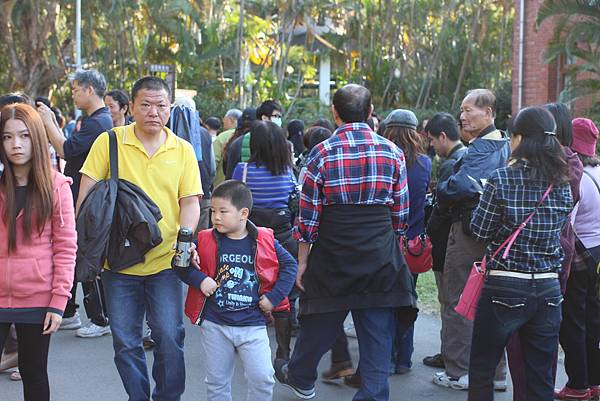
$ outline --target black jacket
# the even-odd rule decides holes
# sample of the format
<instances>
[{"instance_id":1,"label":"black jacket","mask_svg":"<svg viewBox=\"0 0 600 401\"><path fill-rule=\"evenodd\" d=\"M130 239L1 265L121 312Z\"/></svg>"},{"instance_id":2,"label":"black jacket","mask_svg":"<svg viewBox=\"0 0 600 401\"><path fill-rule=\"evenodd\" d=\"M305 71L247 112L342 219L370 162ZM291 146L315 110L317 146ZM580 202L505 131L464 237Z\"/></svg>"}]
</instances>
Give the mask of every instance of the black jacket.
<instances>
[{"instance_id":1,"label":"black jacket","mask_svg":"<svg viewBox=\"0 0 600 401\"><path fill-rule=\"evenodd\" d=\"M78 280L83 282L95 279L106 261L111 271L118 271L144 261L144 255L151 249L162 242L161 233L157 223L162 217L159 207L139 187L125 180L118 179L118 168L116 136L113 131L109 131L111 178L95 184L82 203L76 222L76 228L78 235L78 246L76 264L76 275Z\"/></svg>"},{"instance_id":2,"label":"black jacket","mask_svg":"<svg viewBox=\"0 0 600 401\"><path fill-rule=\"evenodd\" d=\"M429 220L427 228L427 232L432 243L433 271L443 271L449 233L452 222L452 217L448 210L442 210L435 201L432 213ZM461 144L455 146L441 164L439 171L439 183L443 182L449 178L453 173L454 165L463 157L467 150L467 148Z\"/></svg>"}]
</instances>

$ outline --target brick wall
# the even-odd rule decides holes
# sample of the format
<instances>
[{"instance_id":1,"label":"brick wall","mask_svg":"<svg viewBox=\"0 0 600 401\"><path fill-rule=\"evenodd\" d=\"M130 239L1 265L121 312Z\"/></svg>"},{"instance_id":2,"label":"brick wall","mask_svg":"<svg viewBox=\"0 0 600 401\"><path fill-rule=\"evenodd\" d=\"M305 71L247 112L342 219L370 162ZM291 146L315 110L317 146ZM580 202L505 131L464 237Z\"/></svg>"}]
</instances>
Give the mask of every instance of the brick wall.
<instances>
[{"instance_id":1,"label":"brick wall","mask_svg":"<svg viewBox=\"0 0 600 401\"><path fill-rule=\"evenodd\" d=\"M538 105L556 101L563 87L562 63L555 62L548 64L544 62L544 55L547 45L553 36L555 21L551 19L545 21L540 27L536 29L537 12L543 0L524 0L525 4L525 15L523 65L522 107ZM519 49L520 23L520 0L515 0L515 18L513 35L512 108L514 115L518 110ZM573 114L577 116L578 112L590 107L592 103L591 97L577 100L573 106Z\"/></svg>"}]
</instances>

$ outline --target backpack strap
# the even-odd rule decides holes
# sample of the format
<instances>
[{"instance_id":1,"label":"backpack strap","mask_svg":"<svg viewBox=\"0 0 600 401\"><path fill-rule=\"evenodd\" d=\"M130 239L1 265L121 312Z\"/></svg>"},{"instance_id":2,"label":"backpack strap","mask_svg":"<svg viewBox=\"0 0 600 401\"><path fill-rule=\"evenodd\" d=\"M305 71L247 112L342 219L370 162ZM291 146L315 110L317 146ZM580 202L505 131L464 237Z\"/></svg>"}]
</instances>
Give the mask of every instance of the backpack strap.
<instances>
[{"instance_id":1,"label":"backpack strap","mask_svg":"<svg viewBox=\"0 0 600 401\"><path fill-rule=\"evenodd\" d=\"M109 159L111 176L110 179L118 182L119 177L118 172L118 150L116 134L112 129L108 131L109 141Z\"/></svg>"},{"instance_id":2,"label":"backpack strap","mask_svg":"<svg viewBox=\"0 0 600 401\"><path fill-rule=\"evenodd\" d=\"M242 140L241 157L241 161L246 162L248 162L251 156L250 143L250 134L249 132L245 134L244 135Z\"/></svg>"},{"instance_id":3,"label":"backpack strap","mask_svg":"<svg viewBox=\"0 0 600 401\"><path fill-rule=\"evenodd\" d=\"M584 175L585 174L592 180L599 192L600 194L600 186L598 182L595 179L588 171L584 170L583 171Z\"/></svg>"}]
</instances>

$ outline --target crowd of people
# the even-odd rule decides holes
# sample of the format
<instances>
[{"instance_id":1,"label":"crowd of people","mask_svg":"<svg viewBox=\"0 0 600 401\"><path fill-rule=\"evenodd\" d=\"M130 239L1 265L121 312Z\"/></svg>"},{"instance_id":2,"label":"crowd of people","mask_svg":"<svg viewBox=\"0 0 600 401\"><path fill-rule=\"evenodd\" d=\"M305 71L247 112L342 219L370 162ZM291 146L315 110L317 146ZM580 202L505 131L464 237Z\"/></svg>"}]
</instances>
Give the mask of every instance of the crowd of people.
<instances>
[{"instance_id":1,"label":"crowd of people","mask_svg":"<svg viewBox=\"0 0 600 401\"><path fill-rule=\"evenodd\" d=\"M330 114L309 124L294 118L284 124L285 112L277 100L203 119L190 98L177 98L172 105L170 87L160 78L148 76L136 81L129 94L117 88L107 92L106 78L97 70L79 70L71 78L73 101L84 117L64 116L48 99L12 93L0 97L0 163L0 365L0 370L12 369L11 380L22 380L25 401L49 401L48 354L51 334L59 330L74 330L77 337L92 338L112 334L115 365L130 401L178 401L185 390L184 313L199 330L205 358L207 400L231 400L233 367L238 356L247 379L247 401L271 401L276 380L302 400L316 397L317 367L324 354L331 350L331 365L320 377L325 381L340 380L357 389L354 401L389 400L388 375L409 373L413 365L418 273L433 268L441 311L440 350L422 361L440 371L432 375L432 383L453 390L466 390L470 401L493 401L495 391L506 391L511 374L514 401L587 400L600 398L600 305L598 283L600 247L600 158L597 153L598 127L588 118L571 118L568 106L556 103L520 109L502 131L495 126L495 95L485 88L467 91L457 117L442 111L419 123L414 111L396 108L381 119L374 111L369 89L352 83L335 91ZM486 267L484 283L473 320L456 308L473 276L473 265L482 260ZM344 323L350 312L358 341L359 359L356 369L351 357ZM559 343L565 354L566 386L555 390ZM83 326L76 297L80 281L88 323ZM431 260L409 258L412 244L420 244ZM152 390L144 350L154 349ZM272 357L267 326L273 325L277 350ZM193 231L195 240L189 244L182 238Z\"/></svg>"}]
</instances>

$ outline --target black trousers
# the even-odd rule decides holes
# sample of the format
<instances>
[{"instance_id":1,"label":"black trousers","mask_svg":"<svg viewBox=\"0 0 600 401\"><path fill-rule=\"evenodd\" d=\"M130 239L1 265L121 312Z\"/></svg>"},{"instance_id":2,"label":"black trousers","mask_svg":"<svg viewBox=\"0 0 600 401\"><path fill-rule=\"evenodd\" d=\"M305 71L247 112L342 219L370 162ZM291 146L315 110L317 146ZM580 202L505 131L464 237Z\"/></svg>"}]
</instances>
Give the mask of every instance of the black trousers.
<instances>
[{"instance_id":1,"label":"black trousers","mask_svg":"<svg viewBox=\"0 0 600 401\"><path fill-rule=\"evenodd\" d=\"M97 276L96 280L89 282L83 282L82 287L84 295L84 305L86 314L95 325L102 326L108 326L108 317L105 299L104 290L102 284L101 278ZM71 292L71 298L67 303L63 318L69 318L74 316L78 306L76 303L77 281L75 279Z\"/></svg>"},{"instance_id":2,"label":"black trousers","mask_svg":"<svg viewBox=\"0 0 600 401\"><path fill-rule=\"evenodd\" d=\"M50 397L49 392L49 384L47 370L47 365L50 335L42 335L43 329L43 324L15 324L18 342L18 361L20 373L21 374L25 401L49 401ZM0 323L0 355L9 333L11 323Z\"/></svg>"},{"instance_id":3,"label":"black trousers","mask_svg":"<svg viewBox=\"0 0 600 401\"><path fill-rule=\"evenodd\" d=\"M596 284L598 276L594 268L589 268L583 271L571 271L567 284L564 300L562 305L563 319L561 324L559 340L565 354L565 368L568 378L567 386L576 389L584 389L590 386L600 385L600 350L598 346L600 339L600 302L596 294Z\"/></svg>"}]
</instances>

